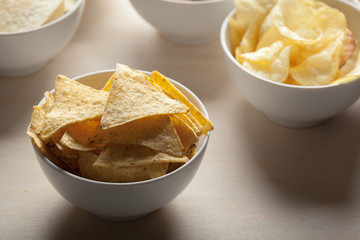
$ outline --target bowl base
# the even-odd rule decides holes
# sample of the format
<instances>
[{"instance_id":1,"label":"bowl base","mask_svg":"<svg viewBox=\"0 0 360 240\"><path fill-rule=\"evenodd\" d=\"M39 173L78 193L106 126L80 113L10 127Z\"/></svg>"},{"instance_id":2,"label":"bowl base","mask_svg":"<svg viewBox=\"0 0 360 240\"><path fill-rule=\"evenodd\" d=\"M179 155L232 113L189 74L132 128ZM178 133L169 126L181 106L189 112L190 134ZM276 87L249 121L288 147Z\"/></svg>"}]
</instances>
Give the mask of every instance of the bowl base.
<instances>
[{"instance_id":1,"label":"bowl base","mask_svg":"<svg viewBox=\"0 0 360 240\"><path fill-rule=\"evenodd\" d=\"M218 36L213 36L197 38L193 37L182 37L166 33L161 33L162 36L171 42L176 43L174 44L189 45L198 45L210 43L216 40Z\"/></svg>"},{"instance_id":2,"label":"bowl base","mask_svg":"<svg viewBox=\"0 0 360 240\"><path fill-rule=\"evenodd\" d=\"M306 128L313 127L325 121L325 120L306 121L294 121L286 120L271 116L267 115L265 115L268 119L277 124L285 127L294 128Z\"/></svg>"},{"instance_id":3,"label":"bowl base","mask_svg":"<svg viewBox=\"0 0 360 240\"><path fill-rule=\"evenodd\" d=\"M141 218L144 217L150 213L145 213L147 214L142 214L134 216L121 217L115 216L109 216L96 214L95 216L100 219L102 220L109 221L125 222L129 221L133 221Z\"/></svg>"},{"instance_id":4,"label":"bowl base","mask_svg":"<svg viewBox=\"0 0 360 240\"><path fill-rule=\"evenodd\" d=\"M20 69L16 69L8 70L0 69L0 76L9 77L20 77L22 76L29 75L38 71L41 69L46 65L48 61L46 61L30 67Z\"/></svg>"}]
</instances>

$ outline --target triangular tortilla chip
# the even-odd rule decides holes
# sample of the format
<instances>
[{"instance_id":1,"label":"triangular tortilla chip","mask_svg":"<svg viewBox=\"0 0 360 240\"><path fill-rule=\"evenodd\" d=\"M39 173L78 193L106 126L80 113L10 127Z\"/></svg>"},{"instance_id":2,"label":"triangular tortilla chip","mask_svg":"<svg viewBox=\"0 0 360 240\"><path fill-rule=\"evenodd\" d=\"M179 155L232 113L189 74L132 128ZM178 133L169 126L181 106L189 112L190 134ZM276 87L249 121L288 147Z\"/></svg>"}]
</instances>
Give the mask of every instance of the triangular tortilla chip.
<instances>
[{"instance_id":1,"label":"triangular tortilla chip","mask_svg":"<svg viewBox=\"0 0 360 240\"><path fill-rule=\"evenodd\" d=\"M202 134L205 134L210 131L214 128L213 124L206 118L200 110L187 99L187 97L182 94L168 79L157 71L153 71L152 74L151 79L154 83L158 85L170 93L177 99L183 103L188 107L190 112L201 125L203 127L203 131Z\"/></svg>"},{"instance_id":2,"label":"triangular tortilla chip","mask_svg":"<svg viewBox=\"0 0 360 240\"><path fill-rule=\"evenodd\" d=\"M188 161L188 158L184 156L182 157L177 157L164 153L158 152L150 148L144 146L138 145L124 144L117 144L113 145L109 145L104 148L96 161L93 165L93 167L99 169L105 167L112 167L116 168L121 167L125 167L138 166L150 164L161 163L180 162L184 163Z\"/></svg>"},{"instance_id":3,"label":"triangular tortilla chip","mask_svg":"<svg viewBox=\"0 0 360 240\"><path fill-rule=\"evenodd\" d=\"M91 146L102 144L116 143L117 144L137 144L146 146L155 150L177 156L183 156L184 148L174 127L168 115L158 115L135 120L119 126L107 129L97 128L93 135L89 139L88 145Z\"/></svg>"},{"instance_id":4,"label":"triangular tortilla chip","mask_svg":"<svg viewBox=\"0 0 360 240\"><path fill-rule=\"evenodd\" d=\"M104 129L115 127L134 120L149 116L169 114L184 113L188 111L188 109L185 105L178 101L170 98L163 93L158 91L146 78L145 75L133 70L126 66L121 64L117 64L116 71L112 85L100 125Z\"/></svg>"},{"instance_id":5,"label":"triangular tortilla chip","mask_svg":"<svg viewBox=\"0 0 360 240\"><path fill-rule=\"evenodd\" d=\"M59 130L71 124L88 121L100 117L104 109L108 93L104 91L98 90L71 80L64 76L59 75L56 80L54 98L54 105L50 112L46 115L46 119L45 121L46 125L42 132L40 137L44 140L49 138Z\"/></svg>"},{"instance_id":6,"label":"triangular tortilla chip","mask_svg":"<svg viewBox=\"0 0 360 240\"><path fill-rule=\"evenodd\" d=\"M180 118L176 116L173 116L172 115L171 120L178 135L181 140L181 142L184 147L184 148L186 152L188 148L194 144L199 140L199 138L194 130L184 121Z\"/></svg>"}]
</instances>

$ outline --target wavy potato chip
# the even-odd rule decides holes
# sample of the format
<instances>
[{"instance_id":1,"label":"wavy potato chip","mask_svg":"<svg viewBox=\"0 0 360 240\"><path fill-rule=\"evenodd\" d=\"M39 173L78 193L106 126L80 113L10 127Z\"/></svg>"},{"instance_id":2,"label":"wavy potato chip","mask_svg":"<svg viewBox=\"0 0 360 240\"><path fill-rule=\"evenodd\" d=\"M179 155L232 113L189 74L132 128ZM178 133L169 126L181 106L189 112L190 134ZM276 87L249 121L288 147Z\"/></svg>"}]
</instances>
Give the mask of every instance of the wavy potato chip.
<instances>
[{"instance_id":1,"label":"wavy potato chip","mask_svg":"<svg viewBox=\"0 0 360 240\"><path fill-rule=\"evenodd\" d=\"M346 19L343 13L321 2L313 0L285 0L263 1L257 0L252 3L247 0L235 0L236 12L233 18L229 18L230 30L230 38L234 46L234 56L244 67L258 75L274 81L289 84L309 86L316 86L342 82L335 79L346 76L347 82L351 79L357 79L357 74L353 77L348 77L351 71L350 66L354 67L352 57L358 44L351 32L347 27ZM340 70L349 62L344 70Z\"/></svg>"}]
</instances>

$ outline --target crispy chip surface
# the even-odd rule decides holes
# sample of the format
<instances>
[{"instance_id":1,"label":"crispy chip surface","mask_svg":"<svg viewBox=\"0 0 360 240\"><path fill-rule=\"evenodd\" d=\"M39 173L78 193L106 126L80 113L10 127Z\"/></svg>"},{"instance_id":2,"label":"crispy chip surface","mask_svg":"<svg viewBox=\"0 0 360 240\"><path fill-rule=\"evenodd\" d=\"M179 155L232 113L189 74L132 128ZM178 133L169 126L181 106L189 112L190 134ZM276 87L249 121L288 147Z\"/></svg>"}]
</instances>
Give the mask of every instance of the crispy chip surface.
<instances>
[{"instance_id":1,"label":"crispy chip surface","mask_svg":"<svg viewBox=\"0 0 360 240\"><path fill-rule=\"evenodd\" d=\"M103 129L99 126L94 133L89 139L89 145L91 146L101 144L117 143L122 144L136 144L143 145L158 151L178 156L182 156L183 154L184 148L168 115L157 115L155 116L147 117L132 121L122 125L107 129Z\"/></svg>"},{"instance_id":2,"label":"crispy chip surface","mask_svg":"<svg viewBox=\"0 0 360 240\"><path fill-rule=\"evenodd\" d=\"M235 57L243 66L252 72L267 79L282 83L307 86L317 86L331 84L336 78L346 75L346 79L356 79L347 76L350 72L348 64L346 74L341 69L354 54L357 43L351 33L347 28L346 18L339 10L330 7L323 2L312 0L275 0L271 1L261 0L235 0L236 14L229 19L230 31L230 38L233 44L233 49Z\"/></svg>"},{"instance_id":3,"label":"crispy chip surface","mask_svg":"<svg viewBox=\"0 0 360 240\"><path fill-rule=\"evenodd\" d=\"M59 17L64 14L65 10L65 5L64 0L0 0L0 32L17 32L29 30L36 28Z\"/></svg>"},{"instance_id":4,"label":"crispy chip surface","mask_svg":"<svg viewBox=\"0 0 360 240\"><path fill-rule=\"evenodd\" d=\"M119 167L123 167L140 166L149 164L160 163L179 162L184 163L188 161L188 158L184 156L180 157L173 156L165 153L158 152L150 148L144 146L138 145L124 144L115 144L113 145L107 145L102 151L93 166L96 168L101 168L110 166Z\"/></svg>"},{"instance_id":5,"label":"crispy chip surface","mask_svg":"<svg viewBox=\"0 0 360 240\"><path fill-rule=\"evenodd\" d=\"M68 125L80 122L91 120L98 118L102 115L104 109L108 94L107 92L94 89L69 79L64 76L59 75L56 80L55 86L54 105L50 112L46 116L46 125L42 132L41 138L45 140L58 131Z\"/></svg>"},{"instance_id":6,"label":"crispy chip surface","mask_svg":"<svg viewBox=\"0 0 360 240\"><path fill-rule=\"evenodd\" d=\"M135 71L124 65L117 64L116 71L104 112L100 124L103 129L114 127L138 119L149 116L169 114L183 113L188 111L188 109L185 105L178 101L171 99L161 92L158 91L147 79L145 75Z\"/></svg>"},{"instance_id":7,"label":"crispy chip surface","mask_svg":"<svg viewBox=\"0 0 360 240\"><path fill-rule=\"evenodd\" d=\"M166 77L157 71L153 71L151 80L165 90L171 94L177 99L186 105L189 109L189 111L194 118L198 121L203 128L202 134L205 134L210 131L214 128L213 124L209 121L197 107L188 100L186 96L179 91Z\"/></svg>"},{"instance_id":8,"label":"crispy chip surface","mask_svg":"<svg viewBox=\"0 0 360 240\"><path fill-rule=\"evenodd\" d=\"M152 81L149 77L126 66L118 64L116 72L111 76L103 88L99 90L71 80L64 76L60 75L56 79L54 92L45 92L43 101L37 106L33 106L33 113L27 131L28 135L42 154L65 171L93 180L108 182L131 182L142 181L162 176L185 164L196 152L196 144L200 135L206 131L212 130L213 126L191 102L166 80L159 85Z\"/></svg>"}]
</instances>

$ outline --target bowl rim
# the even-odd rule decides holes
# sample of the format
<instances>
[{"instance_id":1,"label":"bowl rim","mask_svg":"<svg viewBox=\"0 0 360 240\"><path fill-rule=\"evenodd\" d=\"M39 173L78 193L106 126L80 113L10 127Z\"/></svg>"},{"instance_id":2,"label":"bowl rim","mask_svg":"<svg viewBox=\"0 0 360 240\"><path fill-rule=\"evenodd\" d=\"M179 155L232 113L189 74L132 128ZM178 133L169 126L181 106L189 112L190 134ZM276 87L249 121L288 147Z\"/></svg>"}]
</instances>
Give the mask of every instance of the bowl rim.
<instances>
[{"instance_id":1,"label":"bowl rim","mask_svg":"<svg viewBox=\"0 0 360 240\"><path fill-rule=\"evenodd\" d=\"M36 28L23 31L13 32L0 32L0 37L5 37L9 36L9 37L17 35L28 34L48 28L56 24L66 18L67 18L80 8L81 5L85 4L85 0L76 0L76 4L67 12L61 16L54 20L40 26Z\"/></svg>"},{"instance_id":2,"label":"bowl rim","mask_svg":"<svg viewBox=\"0 0 360 240\"><path fill-rule=\"evenodd\" d=\"M257 75L244 67L244 66L237 61L231 52L229 47L227 43L228 42L229 28L229 18L233 16L236 12L236 8L233 8L225 18L221 26L220 33L220 40L221 46L223 50L224 55L234 64L243 71L250 75L257 80L262 81L268 84L284 88L288 88L296 90L316 91L318 90L335 88L349 85L356 84L356 82L360 81L360 77L352 81L346 83L342 83L330 84L318 86L310 86L294 85L277 82ZM343 1L338 1L340 2L360 11L359 7L354 7L354 5Z\"/></svg>"},{"instance_id":3,"label":"bowl rim","mask_svg":"<svg viewBox=\"0 0 360 240\"><path fill-rule=\"evenodd\" d=\"M162 181L178 173L191 164L194 164L195 159L203 152L207 146L210 136L210 132L209 132L203 136L203 141L199 148L193 157L183 165L171 172L159 177L142 181L122 183L104 182L85 178L71 173L61 168L48 159L46 156L44 156L31 140L33 147L41 157L41 160L57 171L60 174L73 179L84 183L102 185L110 187L119 187L140 186L154 183L160 181ZM203 110L203 114L208 118L209 116L207 111L204 105L196 95L188 88L182 84L176 81L171 78L167 77L173 83L177 84L181 87L185 89L189 95L194 98ZM111 73L115 72L115 69L107 69L103 70L95 71L79 75L70 79L77 81L82 78L95 75L107 73ZM152 72L135 69L137 71L148 74ZM40 104L44 99L43 97L38 104ZM54 92L54 89L50 90Z\"/></svg>"}]
</instances>

